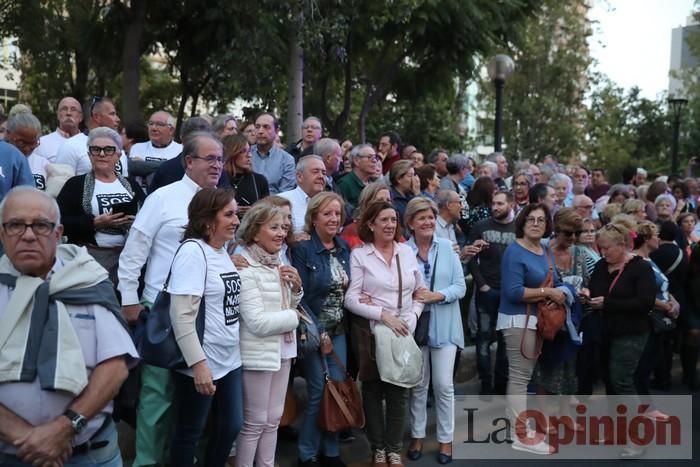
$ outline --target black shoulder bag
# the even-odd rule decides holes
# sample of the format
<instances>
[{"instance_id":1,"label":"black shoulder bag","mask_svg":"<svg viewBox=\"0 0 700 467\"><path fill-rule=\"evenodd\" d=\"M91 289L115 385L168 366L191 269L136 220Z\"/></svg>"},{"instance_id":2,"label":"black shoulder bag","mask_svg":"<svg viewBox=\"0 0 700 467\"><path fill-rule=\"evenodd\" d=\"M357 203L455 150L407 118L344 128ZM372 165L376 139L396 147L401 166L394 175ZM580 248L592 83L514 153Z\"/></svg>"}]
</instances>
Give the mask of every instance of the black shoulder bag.
<instances>
[{"instance_id":1,"label":"black shoulder bag","mask_svg":"<svg viewBox=\"0 0 700 467\"><path fill-rule=\"evenodd\" d=\"M432 305L426 305L424 308L417 322L414 334L414 340L418 346L427 346L429 339L429 324ZM434 287L436 272L436 267L438 255L438 251L437 248L431 272L430 291L434 291Z\"/></svg>"}]
</instances>

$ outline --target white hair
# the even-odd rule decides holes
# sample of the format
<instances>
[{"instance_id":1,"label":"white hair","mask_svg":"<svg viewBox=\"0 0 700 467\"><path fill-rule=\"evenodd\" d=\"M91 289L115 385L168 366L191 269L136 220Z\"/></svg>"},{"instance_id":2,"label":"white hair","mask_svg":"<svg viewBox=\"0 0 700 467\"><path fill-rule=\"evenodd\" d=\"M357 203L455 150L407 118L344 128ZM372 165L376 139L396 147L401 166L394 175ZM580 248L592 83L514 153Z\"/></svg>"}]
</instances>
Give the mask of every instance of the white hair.
<instances>
[{"instance_id":1,"label":"white hair","mask_svg":"<svg viewBox=\"0 0 700 467\"><path fill-rule=\"evenodd\" d=\"M43 197L53 214L55 214L54 220L56 225L60 225L60 209L55 199L48 194L32 186L26 185L20 185L12 188L4 197L0 202L0 221L3 220L4 210L5 206L9 199L13 198L15 196L20 196L29 193L34 193Z\"/></svg>"}]
</instances>

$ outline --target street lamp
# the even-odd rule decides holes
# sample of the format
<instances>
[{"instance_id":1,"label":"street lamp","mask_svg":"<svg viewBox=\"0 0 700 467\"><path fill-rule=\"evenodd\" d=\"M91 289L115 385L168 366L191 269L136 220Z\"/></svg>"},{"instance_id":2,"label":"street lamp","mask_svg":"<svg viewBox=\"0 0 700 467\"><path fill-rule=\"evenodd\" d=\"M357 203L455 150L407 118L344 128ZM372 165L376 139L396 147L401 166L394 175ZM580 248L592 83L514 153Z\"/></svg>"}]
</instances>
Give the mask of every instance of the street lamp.
<instances>
[{"instance_id":1,"label":"street lamp","mask_svg":"<svg viewBox=\"0 0 700 467\"><path fill-rule=\"evenodd\" d=\"M493 57L489 63L488 68L488 74L490 78L494 83L496 91L496 109L495 120L494 143L494 152L502 152L502 141L503 127L502 123L503 115L503 90L505 82L512 73L514 69L514 62L508 55L500 54Z\"/></svg>"},{"instance_id":2,"label":"street lamp","mask_svg":"<svg viewBox=\"0 0 700 467\"><path fill-rule=\"evenodd\" d=\"M671 175L677 175L678 171L678 150L680 133L679 135L681 119L681 114L683 109L687 104L689 100L682 98L669 98L668 101L669 106L673 119L673 136L671 150Z\"/></svg>"}]
</instances>

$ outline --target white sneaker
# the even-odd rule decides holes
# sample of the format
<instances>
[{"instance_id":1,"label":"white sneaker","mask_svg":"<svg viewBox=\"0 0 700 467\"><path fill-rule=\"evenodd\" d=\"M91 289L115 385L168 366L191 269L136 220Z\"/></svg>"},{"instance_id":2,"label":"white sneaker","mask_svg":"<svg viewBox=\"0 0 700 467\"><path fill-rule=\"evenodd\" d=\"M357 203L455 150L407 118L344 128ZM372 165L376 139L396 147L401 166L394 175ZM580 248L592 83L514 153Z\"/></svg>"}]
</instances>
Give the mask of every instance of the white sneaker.
<instances>
[{"instance_id":1,"label":"white sneaker","mask_svg":"<svg viewBox=\"0 0 700 467\"><path fill-rule=\"evenodd\" d=\"M538 455L550 455L554 453L554 449L549 444L544 441L542 441L536 444L526 444L521 441L516 437L511 445L514 450L525 452Z\"/></svg>"}]
</instances>

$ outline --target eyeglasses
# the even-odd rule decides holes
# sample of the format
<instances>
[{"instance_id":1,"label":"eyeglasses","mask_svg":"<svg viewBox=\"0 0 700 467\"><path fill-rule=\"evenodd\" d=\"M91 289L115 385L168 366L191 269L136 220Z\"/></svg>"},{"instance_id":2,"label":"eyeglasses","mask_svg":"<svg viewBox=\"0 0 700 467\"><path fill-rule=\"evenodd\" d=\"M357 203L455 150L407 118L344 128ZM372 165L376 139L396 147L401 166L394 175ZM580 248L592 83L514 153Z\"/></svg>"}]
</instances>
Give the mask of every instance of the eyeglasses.
<instances>
[{"instance_id":1,"label":"eyeglasses","mask_svg":"<svg viewBox=\"0 0 700 467\"><path fill-rule=\"evenodd\" d=\"M13 140L16 144L25 147L35 148L35 147L39 146L40 141L39 139L27 140L21 138L17 138Z\"/></svg>"},{"instance_id":2,"label":"eyeglasses","mask_svg":"<svg viewBox=\"0 0 700 467\"><path fill-rule=\"evenodd\" d=\"M38 220L30 224L27 224L23 222L15 221L11 221L2 224L4 231L11 236L20 236L24 234L27 228L31 228L33 233L38 236L46 236L53 232L56 224L51 222Z\"/></svg>"},{"instance_id":3,"label":"eyeglasses","mask_svg":"<svg viewBox=\"0 0 700 467\"><path fill-rule=\"evenodd\" d=\"M106 146L102 147L98 146L89 146L88 149L89 153L94 157L98 157L102 152L106 156L111 156L115 154L117 149L115 146Z\"/></svg>"},{"instance_id":4,"label":"eyeglasses","mask_svg":"<svg viewBox=\"0 0 700 467\"><path fill-rule=\"evenodd\" d=\"M147 122L148 126L154 126L160 128L168 127L172 126L168 123L166 122L152 121Z\"/></svg>"},{"instance_id":5,"label":"eyeglasses","mask_svg":"<svg viewBox=\"0 0 700 467\"><path fill-rule=\"evenodd\" d=\"M526 219L526 223L535 225L540 224L546 224L546 219L542 217L534 218L536 217L527 217Z\"/></svg>"},{"instance_id":6,"label":"eyeglasses","mask_svg":"<svg viewBox=\"0 0 700 467\"><path fill-rule=\"evenodd\" d=\"M199 159L204 161L210 165L223 165L224 158L221 156L210 155L202 157L198 156L189 156L193 159Z\"/></svg>"},{"instance_id":7,"label":"eyeglasses","mask_svg":"<svg viewBox=\"0 0 700 467\"><path fill-rule=\"evenodd\" d=\"M371 161L376 163L379 160L377 156L375 155L359 155L355 157L358 158L367 158Z\"/></svg>"}]
</instances>

